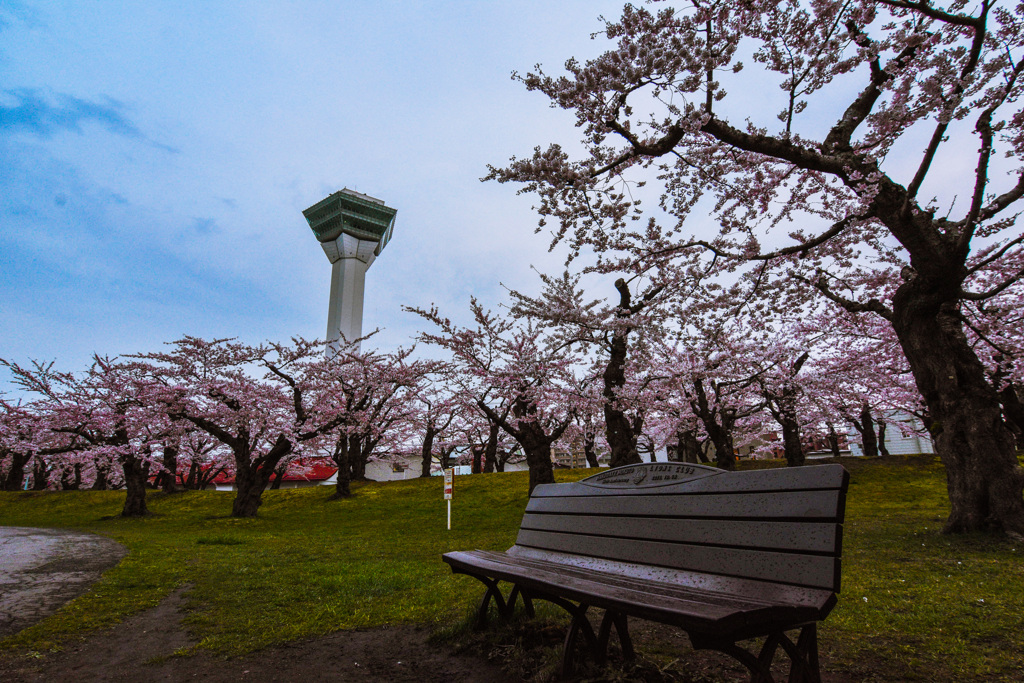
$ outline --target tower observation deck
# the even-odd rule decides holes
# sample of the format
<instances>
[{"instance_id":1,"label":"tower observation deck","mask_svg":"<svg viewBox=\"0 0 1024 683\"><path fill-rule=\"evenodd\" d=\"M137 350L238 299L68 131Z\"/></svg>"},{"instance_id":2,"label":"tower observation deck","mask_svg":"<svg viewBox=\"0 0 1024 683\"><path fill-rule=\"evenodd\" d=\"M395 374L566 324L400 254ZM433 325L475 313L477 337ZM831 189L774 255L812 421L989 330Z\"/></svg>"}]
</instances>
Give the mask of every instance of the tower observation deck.
<instances>
[{"instance_id":1,"label":"tower observation deck","mask_svg":"<svg viewBox=\"0 0 1024 683\"><path fill-rule=\"evenodd\" d=\"M361 337L365 273L390 240L393 232L396 210L385 205L383 201L346 188L332 194L302 212L332 265L328 322L326 339L334 345L340 340L350 343Z\"/></svg>"}]
</instances>

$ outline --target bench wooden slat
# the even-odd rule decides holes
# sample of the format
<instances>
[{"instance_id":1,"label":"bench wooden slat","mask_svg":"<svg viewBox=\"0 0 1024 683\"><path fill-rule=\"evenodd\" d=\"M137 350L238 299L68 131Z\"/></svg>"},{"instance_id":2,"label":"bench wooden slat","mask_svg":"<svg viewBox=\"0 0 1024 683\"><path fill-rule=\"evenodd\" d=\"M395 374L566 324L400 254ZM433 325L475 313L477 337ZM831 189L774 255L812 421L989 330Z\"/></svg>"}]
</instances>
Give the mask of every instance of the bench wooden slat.
<instances>
[{"instance_id":1,"label":"bench wooden slat","mask_svg":"<svg viewBox=\"0 0 1024 683\"><path fill-rule=\"evenodd\" d=\"M527 507L528 512L572 513L586 515L646 515L664 517L767 519L820 519L835 522L843 501L843 493L837 490L765 493L724 493L713 496L623 495L615 496L599 496L585 495L531 498Z\"/></svg>"},{"instance_id":2,"label":"bench wooden slat","mask_svg":"<svg viewBox=\"0 0 1024 683\"><path fill-rule=\"evenodd\" d=\"M811 607L820 612L820 619L824 617L835 603L835 594L830 590L792 586L775 582L726 576L654 566L646 564L603 559L518 546L514 546L504 553L520 561L535 560L604 573L623 576L640 581L651 581L676 585L682 590L692 590L718 594L756 601Z\"/></svg>"},{"instance_id":3,"label":"bench wooden slat","mask_svg":"<svg viewBox=\"0 0 1024 683\"><path fill-rule=\"evenodd\" d=\"M679 476L682 480L678 483L652 481L658 474L647 475L637 487L621 486L604 486L591 480L613 475L611 470L587 479L572 483L540 485L533 490L532 498L571 495L599 495L604 496L635 495L638 491L646 495L669 495L674 493L703 494L791 490L846 489L849 474L839 465L813 465L796 468L785 468L731 472L705 466L679 463L659 463L658 466L679 470L683 473L664 476ZM617 468L616 472L621 472L615 480L629 477L628 468ZM648 465L640 465L636 468L648 468ZM686 480L682 478L691 476L696 478Z\"/></svg>"},{"instance_id":4,"label":"bench wooden slat","mask_svg":"<svg viewBox=\"0 0 1024 683\"><path fill-rule=\"evenodd\" d=\"M589 534L617 537L685 542L704 545L741 546L778 550L818 553L836 553L841 541L839 530L834 523L740 521L641 517L627 516L617 517L597 515L589 516L584 520L577 515L543 514L528 512L523 518L521 526L525 529L573 533L578 533L583 526Z\"/></svg>"},{"instance_id":5,"label":"bench wooden slat","mask_svg":"<svg viewBox=\"0 0 1024 683\"><path fill-rule=\"evenodd\" d=\"M533 591L547 592L605 609L628 609L631 614L659 622L686 626L713 633L734 631L742 627L755 629L764 621L798 623L819 618L819 611L811 607L749 599L739 599L718 593L682 589L678 586L650 581L640 582L593 571L570 570L554 563L523 561L513 556L475 551L469 553L448 553L443 557L452 567L514 582Z\"/></svg>"},{"instance_id":6,"label":"bench wooden slat","mask_svg":"<svg viewBox=\"0 0 1024 683\"><path fill-rule=\"evenodd\" d=\"M667 567L739 577L779 581L787 584L836 590L839 574L839 559L833 556L815 556L799 554L702 546L623 538L612 538L521 529L517 541L517 545L630 562L638 562Z\"/></svg>"}]
</instances>

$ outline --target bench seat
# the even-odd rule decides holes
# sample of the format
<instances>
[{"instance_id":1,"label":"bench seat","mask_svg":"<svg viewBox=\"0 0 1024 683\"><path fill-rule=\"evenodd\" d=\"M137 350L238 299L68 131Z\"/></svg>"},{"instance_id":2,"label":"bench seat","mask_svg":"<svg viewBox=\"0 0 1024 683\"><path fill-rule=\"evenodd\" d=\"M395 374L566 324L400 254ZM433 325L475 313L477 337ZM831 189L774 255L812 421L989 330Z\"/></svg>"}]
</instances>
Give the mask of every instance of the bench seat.
<instances>
[{"instance_id":1,"label":"bench seat","mask_svg":"<svg viewBox=\"0 0 1024 683\"><path fill-rule=\"evenodd\" d=\"M745 633L762 634L769 625L788 624L794 627L824 618L836 602L836 596L829 591L798 589L783 590L777 585L682 572L666 572L658 579L637 577L638 565L612 566L602 570L571 564L573 558L541 559L527 555L478 550L448 553L443 558L455 572L475 576L480 574L509 582L534 595L556 595L601 609L610 610L711 635L728 635ZM718 591L696 586L718 586Z\"/></svg>"}]
</instances>

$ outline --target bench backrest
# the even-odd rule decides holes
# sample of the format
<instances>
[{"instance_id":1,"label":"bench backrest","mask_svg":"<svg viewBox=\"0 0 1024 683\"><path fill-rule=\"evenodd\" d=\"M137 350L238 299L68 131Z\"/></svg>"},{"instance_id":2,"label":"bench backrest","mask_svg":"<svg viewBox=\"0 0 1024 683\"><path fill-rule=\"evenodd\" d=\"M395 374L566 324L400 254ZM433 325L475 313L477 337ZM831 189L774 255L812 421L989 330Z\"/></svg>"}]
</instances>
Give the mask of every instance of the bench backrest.
<instances>
[{"instance_id":1,"label":"bench backrest","mask_svg":"<svg viewBox=\"0 0 1024 683\"><path fill-rule=\"evenodd\" d=\"M731 472L705 466L679 463L652 463L612 469L575 483L538 485L528 504L515 545L520 547L665 568L839 592L842 531L848 474L839 464Z\"/></svg>"}]
</instances>

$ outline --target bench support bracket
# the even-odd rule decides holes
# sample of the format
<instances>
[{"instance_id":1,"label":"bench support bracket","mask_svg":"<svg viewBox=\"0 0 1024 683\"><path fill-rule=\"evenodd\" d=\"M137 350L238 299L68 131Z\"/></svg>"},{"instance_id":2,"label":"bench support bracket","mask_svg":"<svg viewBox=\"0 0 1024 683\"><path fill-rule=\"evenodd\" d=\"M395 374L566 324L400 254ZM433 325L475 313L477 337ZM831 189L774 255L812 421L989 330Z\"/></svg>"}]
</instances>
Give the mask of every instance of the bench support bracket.
<instances>
[{"instance_id":1,"label":"bench support bracket","mask_svg":"<svg viewBox=\"0 0 1024 683\"><path fill-rule=\"evenodd\" d=\"M750 683L775 683L770 668L778 647L782 647L790 659L791 665L788 679L789 683L821 683L817 645L816 622L802 626L796 644L781 630L775 631L767 636L757 656L739 646L733 640L692 633L688 633L693 649L710 649L729 655L744 665L751 673Z\"/></svg>"},{"instance_id":2,"label":"bench support bracket","mask_svg":"<svg viewBox=\"0 0 1024 683\"><path fill-rule=\"evenodd\" d=\"M499 580L480 574L471 573L461 570L453 569L453 573L461 573L475 578L482 582L487 588L482 598L477 611L476 628L481 629L487 626L489 605L493 600L501 618L507 620L513 616L517 599L522 599L526 614L532 618L535 614L531 597L518 584L514 584L509 592L507 600L503 597L499 584Z\"/></svg>"}]
</instances>

